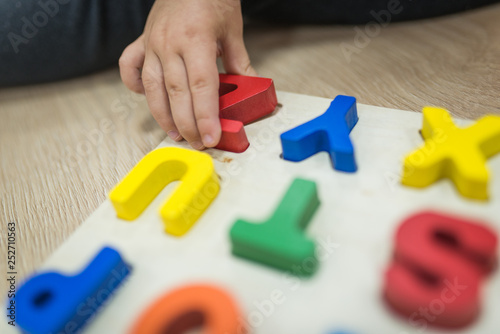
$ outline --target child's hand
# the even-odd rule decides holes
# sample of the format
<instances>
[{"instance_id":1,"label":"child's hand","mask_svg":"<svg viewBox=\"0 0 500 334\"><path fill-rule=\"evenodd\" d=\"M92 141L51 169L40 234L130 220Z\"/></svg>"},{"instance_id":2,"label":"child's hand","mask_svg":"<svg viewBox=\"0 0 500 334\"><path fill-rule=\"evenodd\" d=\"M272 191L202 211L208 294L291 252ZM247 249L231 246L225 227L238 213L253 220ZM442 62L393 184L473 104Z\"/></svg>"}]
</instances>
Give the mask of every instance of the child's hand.
<instances>
[{"instance_id":1,"label":"child's hand","mask_svg":"<svg viewBox=\"0 0 500 334\"><path fill-rule=\"evenodd\" d=\"M221 133L219 117L218 95L219 81L216 58L221 55L226 72L234 74L249 75L257 75L251 66L243 40L243 25L239 0L156 0L148 18L143 35L125 49L120 59L120 71L123 82L132 91L145 94L152 114L161 127L175 140L186 139L194 149L216 146L219 141Z\"/></svg>"}]
</instances>

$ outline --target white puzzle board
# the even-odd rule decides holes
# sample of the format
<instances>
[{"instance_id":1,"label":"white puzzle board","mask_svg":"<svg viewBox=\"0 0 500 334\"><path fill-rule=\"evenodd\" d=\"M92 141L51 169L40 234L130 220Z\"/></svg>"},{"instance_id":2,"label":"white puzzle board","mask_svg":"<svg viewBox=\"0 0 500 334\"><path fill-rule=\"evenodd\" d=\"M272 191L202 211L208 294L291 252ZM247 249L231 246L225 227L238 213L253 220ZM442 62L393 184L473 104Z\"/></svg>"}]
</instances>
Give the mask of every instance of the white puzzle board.
<instances>
[{"instance_id":1,"label":"white puzzle board","mask_svg":"<svg viewBox=\"0 0 500 334\"><path fill-rule=\"evenodd\" d=\"M353 175L333 170L327 153L320 153L300 163L281 160L280 134L325 112L332 99L278 92L279 108L273 115L245 127L251 146L245 153L237 154L212 149L205 151L213 157L216 170L222 179L219 195L190 231L183 237L177 238L164 233L162 221L157 211L174 186L168 186L144 212L133 222L118 219L109 200L105 201L47 261L40 270L54 270L70 275L77 274L106 244L116 249L133 268L130 276L85 328L83 333L125 333L149 305L167 292L193 282L212 283L230 292L245 317L259 309L254 304L269 298L273 290L280 290L286 299L252 328L252 333L273 334L320 334L342 329L354 333L419 333L405 318L395 315L382 298L383 276L392 256L394 235L401 222L411 214L430 209L440 212L483 220L500 236L500 156L490 159L488 164L493 177L490 187L490 202L471 201L460 196L450 181L445 180L424 189L409 188L399 184L403 157L424 143L419 134L423 114L358 104L359 121L351 133L358 169ZM271 215L296 176L317 182L321 204L305 232L315 240L323 255L317 272L310 278L297 282L286 278L283 272L233 256L230 250L229 230L238 217L253 221L263 221ZM500 328L500 281L498 270L483 281L482 312L476 323L459 332L493 334ZM0 326L0 333L18 333L3 320ZM188 147L188 143L175 143L167 138L160 146ZM430 326L425 333L446 333ZM456 121L464 126L468 121Z\"/></svg>"}]
</instances>

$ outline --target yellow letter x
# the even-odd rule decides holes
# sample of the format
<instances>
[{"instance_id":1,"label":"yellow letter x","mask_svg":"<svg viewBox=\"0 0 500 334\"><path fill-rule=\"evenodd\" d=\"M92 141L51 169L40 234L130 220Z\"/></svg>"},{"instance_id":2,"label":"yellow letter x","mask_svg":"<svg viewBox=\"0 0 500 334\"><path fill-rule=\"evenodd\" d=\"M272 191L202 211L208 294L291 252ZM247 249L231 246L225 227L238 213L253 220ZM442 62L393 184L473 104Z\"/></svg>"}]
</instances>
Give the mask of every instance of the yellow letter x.
<instances>
[{"instance_id":1,"label":"yellow letter x","mask_svg":"<svg viewBox=\"0 0 500 334\"><path fill-rule=\"evenodd\" d=\"M180 236L186 233L206 209L219 192L219 183L211 158L208 154L180 148L168 147L154 150L144 157L116 187L111 191L109 196L119 218L130 220L137 218L166 185L177 180L181 181L165 204L160 208L160 214L164 222L166 232L173 235Z\"/></svg>"},{"instance_id":2,"label":"yellow letter x","mask_svg":"<svg viewBox=\"0 0 500 334\"><path fill-rule=\"evenodd\" d=\"M489 175L485 160L500 151L500 117L491 115L482 118L473 125L466 128L459 128L455 126L449 113L444 109L426 106L423 110L423 122L422 135L425 140L424 146L405 157L402 183L409 186L418 187L425 187L444 177L450 178L455 184L459 192L466 197L483 200L488 199L488 192L487 188Z\"/></svg>"}]
</instances>

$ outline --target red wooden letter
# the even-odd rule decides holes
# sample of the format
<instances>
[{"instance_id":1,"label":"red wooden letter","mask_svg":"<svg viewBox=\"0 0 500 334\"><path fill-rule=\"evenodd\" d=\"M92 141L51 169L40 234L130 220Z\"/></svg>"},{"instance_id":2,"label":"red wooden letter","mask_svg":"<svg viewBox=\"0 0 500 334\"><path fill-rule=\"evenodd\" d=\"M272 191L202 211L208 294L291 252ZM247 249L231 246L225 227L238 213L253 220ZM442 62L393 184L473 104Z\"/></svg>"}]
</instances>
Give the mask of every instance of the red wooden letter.
<instances>
[{"instance_id":1,"label":"red wooden letter","mask_svg":"<svg viewBox=\"0 0 500 334\"><path fill-rule=\"evenodd\" d=\"M495 234L481 224L454 217L428 212L424 212L411 217L402 223L397 231L393 262L386 272L384 292L386 299L395 310L408 317L411 324L426 328L428 324L446 327L460 327L471 323L479 313L480 305L480 296L479 291L482 278L496 267L496 254L497 238Z\"/></svg>"},{"instance_id":2,"label":"red wooden letter","mask_svg":"<svg viewBox=\"0 0 500 334\"><path fill-rule=\"evenodd\" d=\"M239 153L245 151L249 145L243 126L259 119L273 112L277 104L277 97L272 79L244 76L224 74L220 74L219 104L222 133L220 143L215 147L219 149Z\"/></svg>"}]
</instances>

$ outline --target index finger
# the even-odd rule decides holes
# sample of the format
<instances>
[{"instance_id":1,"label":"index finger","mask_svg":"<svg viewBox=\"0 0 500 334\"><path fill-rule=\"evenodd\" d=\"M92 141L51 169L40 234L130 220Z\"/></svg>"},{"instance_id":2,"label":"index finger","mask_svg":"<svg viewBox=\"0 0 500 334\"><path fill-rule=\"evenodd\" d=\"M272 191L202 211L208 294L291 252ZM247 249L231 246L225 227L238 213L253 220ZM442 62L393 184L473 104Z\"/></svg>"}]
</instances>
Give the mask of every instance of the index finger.
<instances>
[{"instance_id":1,"label":"index finger","mask_svg":"<svg viewBox=\"0 0 500 334\"><path fill-rule=\"evenodd\" d=\"M209 42L199 44L183 55L184 62L186 67L197 127L205 147L213 147L217 145L220 139L221 133L221 129L219 115L219 76L216 63L217 51L217 46L215 40L213 44Z\"/></svg>"}]
</instances>

